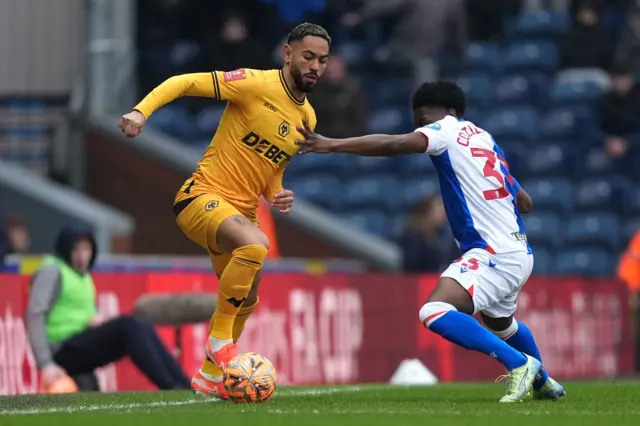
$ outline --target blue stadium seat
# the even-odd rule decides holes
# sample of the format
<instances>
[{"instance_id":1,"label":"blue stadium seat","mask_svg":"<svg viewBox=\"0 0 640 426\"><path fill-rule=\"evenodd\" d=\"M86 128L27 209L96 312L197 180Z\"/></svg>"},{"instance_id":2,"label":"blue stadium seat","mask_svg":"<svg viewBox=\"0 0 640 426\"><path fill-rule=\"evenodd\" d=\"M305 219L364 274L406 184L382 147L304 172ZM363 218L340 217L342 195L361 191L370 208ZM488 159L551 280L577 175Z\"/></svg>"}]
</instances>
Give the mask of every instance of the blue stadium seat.
<instances>
[{"instance_id":1,"label":"blue stadium seat","mask_svg":"<svg viewBox=\"0 0 640 426\"><path fill-rule=\"evenodd\" d=\"M623 225L622 231L622 235L621 237L624 244L627 244L640 229L640 216L636 216L626 220Z\"/></svg>"},{"instance_id":2,"label":"blue stadium seat","mask_svg":"<svg viewBox=\"0 0 640 426\"><path fill-rule=\"evenodd\" d=\"M413 127L411 120L409 108L405 107L389 107L387 108L379 109L372 112L367 119L367 133L384 133L397 134L411 131Z\"/></svg>"},{"instance_id":3,"label":"blue stadium seat","mask_svg":"<svg viewBox=\"0 0 640 426\"><path fill-rule=\"evenodd\" d=\"M479 107L485 106L491 103L494 89L490 78L484 74L474 73L476 74L468 74L460 77L457 82L458 84L464 91L470 104Z\"/></svg>"},{"instance_id":4,"label":"blue stadium seat","mask_svg":"<svg viewBox=\"0 0 640 426\"><path fill-rule=\"evenodd\" d=\"M412 83L410 78L400 78L396 77L383 79L378 75L365 79L364 86L368 101L376 109L388 107L390 105L406 105L411 96Z\"/></svg>"},{"instance_id":5,"label":"blue stadium seat","mask_svg":"<svg viewBox=\"0 0 640 426\"><path fill-rule=\"evenodd\" d=\"M625 213L628 215L636 215L640 214L640 188L630 188L626 196L625 203Z\"/></svg>"},{"instance_id":6,"label":"blue stadium seat","mask_svg":"<svg viewBox=\"0 0 640 426\"><path fill-rule=\"evenodd\" d=\"M576 275L592 275L607 276L613 274L615 265L615 259L609 251L605 249L589 248L581 248L583 249L566 250L559 253L556 257L554 272L559 274Z\"/></svg>"},{"instance_id":7,"label":"blue stadium seat","mask_svg":"<svg viewBox=\"0 0 640 426\"><path fill-rule=\"evenodd\" d=\"M503 109L495 111L486 117L483 128L489 131L499 142L503 138L509 138L511 137L532 140L536 138L538 125L538 116L535 110L529 107L519 107L521 108Z\"/></svg>"},{"instance_id":8,"label":"blue stadium seat","mask_svg":"<svg viewBox=\"0 0 640 426\"><path fill-rule=\"evenodd\" d=\"M495 141L502 150L509 165L510 172L516 177L520 177L522 169L526 160L528 149L533 143L516 138L501 138Z\"/></svg>"},{"instance_id":9,"label":"blue stadium seat","mask_svg":"<svg viewBox=\"0 0 640 426\"><path fill-rule=\"evenodd\" d=\"M493 73L499 70L501 52L498 45L489 43L470 43L467 47L465 54L466 63L469 70L478 71L483 71Z\"/></svg>"},{"instance_id":10,"label":"blue stadium seat","mask_svg":"<svg viewBox=\"0 0 640 426\"><path fill-rule=\"evenodd\" d=\"M400 192L401 190L401 196L402 202L405 208L409 208L414 203L424 196L439 195L440 193L439 183L436 178L430 179L417 179L409 179L402 182Z\"/></svg>"},{"instance_id":11,"label":"blue stadium seat","mask_svg":"<svg viewBox=\"0 0 640 426\"><path fill-rule=\"evenodd\" d=\"M540 132L540 137L546 139L566 139L584 135L590 132L596 122L594 115L590 108L574 107L576 108L561 108L553 109L547 112L541 117L539 122Z\"/></svg>"},{"instance_id":12,"label":"blue stadium seat","mask_svg":"<svg viewBox=\"0 0 640 426\"><path fill-rule=\"evenodd\" d=\"M529 214L522 216L524 222L528 240L537 254L537 246L543 246L549 248L555 248L561 240L562 220L560 215L554 212L548 211L534 211Z\"/></svg>"},{"instance_id":13,"label":"blue stadium seat","mask_svg":"<svg viewBox=\"0 0 640 426\"><path fill-rule=\"evenodd\" d=\"M367 208L387 209L387 211L393 211L397 206L397 201L399 194L399 184L397 179L391 175L384 175L382 174L354 179L346 183L341 183L341 192L343 195L345 206L352 209ZM339 193L337 192L330 196L337 197Z\"/></svg>"},{"instance_id":14,"label":"blue stadium seat","mask_svg":"<svg viewBox=\"0 0 640 426\"><path fill-rule=\"evenodd\" d=\"M613 162L609 156L604 151L601 147L597 147L588 150L581 160L583 160L576 163L574 169L576 176L582 178L600 176L613 173L615 171Z\"/></svg>"},{"instance_id":15,"label":"blue stadium seat","mask_svg":"<svg viewBox=\"0 0 640 426\"><path fill-rule=\"evenodd\" d=\"M562 145L552 143L543 145L533 144L526 150L526 154L523 160L523 166L521 172L525 177L547 177L566 176L570 171L574 160L571 150Z\"/></svg>"},{"instance_id":16,"label":"blue stadium seat","mask_svg":"<svg viewBox=\"0 0 640 426\"><path fill-rule=\"evenodd\" d=\"M553 257L550 251L543 249L539 249L534 247L534 261L533 274L538 275L548 275L554 273Z\"/></svg>"},{"instance_id":17,"label":"blue stadium seat","mask_svg":"<svg viewBox=\"0 0 640 426\"><path fill-rule=\"evenodd\" d=\"M586 213L571 217L565 227L564 242L567 246L579 247L585 245L599 246L613 250L618 249L620 244L620 225L618 219L615 214L604 212L605 213L595 212L593 213Z\"/></svg>"},{"instance_id":18,"label":"blue stadium seat","mask_svg":"<svg viewBox=\"0 0 640 426\"><path fill-rule=\"evenodd\" d=\"M330 173L336 175L342 174L347 160L347 156L343 154L322 155L316 154L306 154L304 155L297 155L293 157L286 169L286 176L298 176L313 173Z\"/></svg>"},{"instance_id":19,"label":"blue stadium seat","mask_svg":"<svg viewBox=\"0 0 640 426\"><path fill-rule=\"evenodd\" d=\"M539 99L539 95L536 91L532 83L524 75L514 75L501 78L493 88L494 92L494 98L497 105L502 106L529 104L535 105Z\"/></svg>"},{"instance_id":20,"label":"blue stadium seat","mask_svg":"<svg viewBox=\"0 0 640 426\"><path fill-rule=\"evenodd\" d=\"M365 43L353 40L342 43L338 46L336 54L338 55L350 64L358 64L370 59L371 53L367 48L367 44Z\"/></svg>"},{"instance_id":21,"label":"blue stadium seat","mask_svg":"<svg viewBox=\"0 0 640 426\"><path fill-rule=\"evenodd\" d=\"M482 109L473 106L469 106L466 110L463 118L476 124L482 126L484 122L485 115Z\"/></svg>"},{"instance_id":22,"label":"blue stadium seat","mask_svg":"<svg viewBox=\"0 0 640 426\"><path fill-rule=\"evenodd\" d=\"M570 106L577 105L581 106L591 104L598 100L601 96L602 92L598 85L591 82L573 81L571 82L558 82L552 85L549 94L549 100L553 106Z\"/></svg>"},{"instance_id":23,"label":"blue stadium seat","mask_svg":"<svg viewBox=\"0 0 640 426\"><path fill-rule=\"evenodd\" d=\"M632 192L629 184L624 178L618 177L612 177L608 178L590 179L582 182L575 187L574 198L574 206L577 211L599 210L605 207L615 212L620 212L631 197Z\"/></svg>"},{"instance_id":24,"label":"blue stadium seat","mask_svg":"<svg viewBox=\"0 0 640 426\"><path fill-rule=\"evenodd\" d=\"M154 113L149 120L149 126L169 135L184 140L188 140L198 136L196 129L196 124L194 118L185 108L178 104L166 105Z\"/></svg>"},{"instance_id":25,"label":"blue stadium seat","mask_svg":"<svg viewBox=\"0 0 640 426\"><path fill-rule=\"evenodd\" d=\"M505 71L509 72L518 71L540 71L550 73L556 71L558 60L558 49L554 42L525 42L517 42L509 46L504 54L505 58L503 64Z\"/></svg>"},{"instance_id":26,"label":"blue stadium seat","mask_svg":"<svg viewBox=\"0 0 640 426\"><path fill-rule=\"evenodd\" d=\"M397 170L398 173L408 177L426 176L429 175L435 176L437 172L429 155L425 154L423 155L409 155L398 157Z\"/></svg>"},{"instance_id":27,"label":"blue stadium seat","mask_svg":"<svg viewBox=\"0 0 640 426\"><path fill-rule=\"evenodd\" d=\"M566 213L572 203L572 188L571 184L567 179L559 178L549 178L547 179L534 179L520 182L522 186L531 196L534 203L535 209L552 210L562 213Z\"/></svg>"},{"instance_id":28,"label":"blue stadium seat","mask_svg":"<svg viewBox=\"0 0 640 426\"><path fill-rule=\"evenodd\" d=\"M223 114L225 109L224 107L214 106L206 107L201 110L196 117L196 123L197 127L198 135L203 137L206 136L212 137L216 130Z\"/></svg>"},{"instance_id":29,"label":"blue stadium seat","mask_svg":"<svg viewBox=\"0 0 640 426\"><path fill-rule=\"evenodd\" d=\"M286 186L294 192L297 198L310 202L333 212L340 211L342 204L342 198L335 195L341 193L343 185L339 178L332 175L323 174L305 176L295 179L287 179Z\"/></svg>"},{"instance_id":30,"label":"blue stadium seat","mask_svg":"<svg viewBox=\"0 0 640 426\"><path fill-rule=\"evenodd\" d=\"M384 211L372 209L373 210L367 210L349 211L343 216L346 221L357 227L382 237L387 238L392 235L392 222L389 216L384 213Z\"/></svg>"},{"instance_id":31,"label":"blue stadium seat","mask_svg":"<svg viewBox=\"0 0 640 426\"><path fill-rule=\"evenodd\" d=\"M387 157L359 156L347 156L345 159L343 164L345 172L351 175L360 176L367 174L392 172L395 158Z\"/></svg>"},{"instance_id":32,"label":"blue stadium seat","mask_svg":"<svg viewBox=\"0 0 640 426\"><path fill-rule=\"evenodd\" d=\"M543 10L526 11L519 14L515 20L511 37L520 39L527 38L552 38L562 34L569 29L571 22L568 14Z\"/></svg>"}]
</instances>

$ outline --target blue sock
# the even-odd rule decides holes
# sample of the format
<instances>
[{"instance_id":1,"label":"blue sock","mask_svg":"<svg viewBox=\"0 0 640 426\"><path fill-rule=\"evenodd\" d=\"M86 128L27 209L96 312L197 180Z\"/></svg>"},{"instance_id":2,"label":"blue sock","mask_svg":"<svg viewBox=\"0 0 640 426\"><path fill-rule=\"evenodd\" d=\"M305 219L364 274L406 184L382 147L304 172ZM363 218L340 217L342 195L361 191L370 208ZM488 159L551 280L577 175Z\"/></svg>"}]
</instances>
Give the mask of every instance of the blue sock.
<instances>
[{"instance_id":1,"label":"blue sock","mask_svg":"<svg viewBox=\"0 0 640 426\"><path fill-rule=\"evenodd\" d=\"M430 330L438 334L448 340L466 349L479 351L496 358L509 370L523 366L527 361L526 356L521 352L515 349L485 328L471 316L457 311L448 311L446 314L432 322L429 326Z\"/></svg>"},{"instance_id":2,"label":"blue sock","mask_svg":"<svg viewBox=\"0 0 640 426\"><path fill-rule=\"evenodd\" d=\"M542 358L534 338L529 328L524 323L517 321L518 328L516 333L509 337L505 342L515 349L525 353L535 358L542 363ZM536 390L540 389L544 384L548 378L548 374L544 368L541 369L534 382L533 387Z\"/></svg>"}]
</instances>

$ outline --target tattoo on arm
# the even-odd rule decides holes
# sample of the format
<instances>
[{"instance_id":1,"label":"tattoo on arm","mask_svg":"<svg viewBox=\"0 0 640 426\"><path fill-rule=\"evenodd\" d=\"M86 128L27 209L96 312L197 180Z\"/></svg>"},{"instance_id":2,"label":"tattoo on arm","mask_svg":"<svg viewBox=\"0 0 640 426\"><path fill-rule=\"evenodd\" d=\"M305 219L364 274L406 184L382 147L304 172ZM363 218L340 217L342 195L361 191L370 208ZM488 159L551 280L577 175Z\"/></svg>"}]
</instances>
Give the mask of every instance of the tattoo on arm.
<instances>
[{"instance_id":1,"label":"tattoo on arm","mask_svg":"<svg viewBox=\"0 0 640 426\"><path fill-rule=\"evenodd\" d=\"M232 220L237 223L244 226L251 224L251 220L250 222L246 217L242 216L233 216Z\"/></svg>"}]
</instances>

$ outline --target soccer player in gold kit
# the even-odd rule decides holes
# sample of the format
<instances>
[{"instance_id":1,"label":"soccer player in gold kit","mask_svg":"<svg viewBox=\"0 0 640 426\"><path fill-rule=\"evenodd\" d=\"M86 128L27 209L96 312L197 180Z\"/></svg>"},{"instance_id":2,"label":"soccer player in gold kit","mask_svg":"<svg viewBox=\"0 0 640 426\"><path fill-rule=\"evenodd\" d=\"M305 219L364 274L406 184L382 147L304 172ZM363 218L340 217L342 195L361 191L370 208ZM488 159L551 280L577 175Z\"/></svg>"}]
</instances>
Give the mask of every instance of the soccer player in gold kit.
<instances>
[{"instance_id":1,"label":"soccer player in gold kit","mask_svg":"<svg viewBox=\"0 0 640 426\"><path fill-rule=\"evenodd\" d=\"M305 122L313 129L316 123L315 112L306 98L324 72L329 56L331 40L325 29L313 24L303 23L293 29L283 50L284 66L279 70L240 69L227 72L218 71L174 76L158 86L128 113L121 118L120 128L129 137L138 136L152 112L182 96L201 96L227 101L227 106L212 141L199 162L196 171L183 185L176 196L174 210L178 226L190 239L204 248L210 255L213 266L220 279L218 299L210 325L203 364L192 380L192 386L196 392L228 398L221 383L226 364L238 353L236 343L243 330L247 319L258 304L257 287L260 272L269 248L269 240L258 226L256 211L261 195L282 213L290 212L294 198L292 191L283 189L282 180L285 167L298 150L295 140L300 138L295 128Z\"/></svg>"}]
</instances>

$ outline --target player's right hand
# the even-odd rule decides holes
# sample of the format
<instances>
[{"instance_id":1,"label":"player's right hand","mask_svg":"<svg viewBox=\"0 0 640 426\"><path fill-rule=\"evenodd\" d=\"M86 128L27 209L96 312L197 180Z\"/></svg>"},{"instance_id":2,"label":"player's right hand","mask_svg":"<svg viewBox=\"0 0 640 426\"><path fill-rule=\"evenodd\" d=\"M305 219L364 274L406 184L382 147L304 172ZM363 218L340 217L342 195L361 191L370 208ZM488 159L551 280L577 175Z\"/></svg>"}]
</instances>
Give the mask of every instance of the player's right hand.
<instances>
[{"instance_id":1,"label":"player's right hand","mask_svg":"<svg viewBox=\"0 0 640 426\"><path fill-rule=\"evenodd\" d=\"M61 379L67 375L66 371L56 364L52 363L44 367L41 372L42 384L45 386L53 385L52 384Z\"/></svg>"},{"instance_id":2,"label":"player's right hand","mask_svg":"<svg viewBox=\"0 0 640 426\"><path fill-rule=\"evenodd\" d=\"M122 116L120 120L119 126L121 130L126 136L131 138L135 137L141 133L144 127L146 120L143 114L136 110L134 110Z\"/></svg>"}]
</instances>

